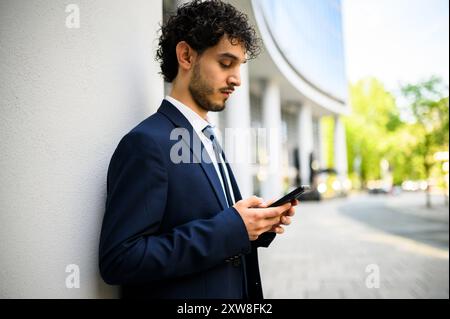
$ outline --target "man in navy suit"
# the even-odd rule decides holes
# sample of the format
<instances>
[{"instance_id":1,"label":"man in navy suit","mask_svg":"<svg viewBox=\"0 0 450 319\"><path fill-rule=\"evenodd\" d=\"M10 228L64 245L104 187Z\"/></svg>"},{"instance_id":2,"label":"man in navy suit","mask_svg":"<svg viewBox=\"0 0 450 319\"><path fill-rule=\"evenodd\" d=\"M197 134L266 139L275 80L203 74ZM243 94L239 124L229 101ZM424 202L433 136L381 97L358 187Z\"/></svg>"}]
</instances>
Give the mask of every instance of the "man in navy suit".
<instances>
[{"instance_id":1,"label":"man in navy suit","mask_svg":"<svg viewBox=\"0 0 450 319\"><path fill-rule=\"evenodd\" d=\"M217 0L203 1L196 0L179 8L163 27L157 54L165 80L172 83L172 91L163 101L157 112L139 124L122 138L113 155L108 169L106 208L101 232L99 258L101 276L108 284L121 286L122 298L171 298L184 299L197 298L258 299L263 298L258 264L257 247L268 247L277 233L283 233L283 225L288 225L297 201L273 208L256 196L242 199L233 173L216 138L214 127L208 122L207 113L224 110L226 100L240 82L240 66L249 58L256 56L258 48L254 30L248 24L247 18L232 6ZM188 149L180 156L178 152Z\"/></svg>"}]
</instances>

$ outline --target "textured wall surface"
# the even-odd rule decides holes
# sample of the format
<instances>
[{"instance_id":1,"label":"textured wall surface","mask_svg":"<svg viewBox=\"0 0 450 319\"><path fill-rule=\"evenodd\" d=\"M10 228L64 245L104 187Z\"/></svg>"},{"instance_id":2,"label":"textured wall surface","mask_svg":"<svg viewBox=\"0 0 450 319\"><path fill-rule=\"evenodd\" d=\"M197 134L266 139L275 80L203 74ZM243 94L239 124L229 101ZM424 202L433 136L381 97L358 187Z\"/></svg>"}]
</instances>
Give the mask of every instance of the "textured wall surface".
<instances>
[{"instance_id":1,"label":"textured wall surface","mask_svg":"<svg viewBox=\"0 0 450 319\"><path fill-rule=\"evenodd\" d=\"M163 96L163 84L154 54L157 43L157 32L162 15L162 1L135 0L131 2L123 0L109 1L104 0L88 1L5 0L0 2L0 132L1 140L0 165L0 298L106 298L116 296L118 290L103 283L98 272L98 242L105 200L107 164L120 138L131 128L156 110ZM66 265L78 264L80 272L80 288L66 288ZM80 11L80 28L67 28L66 20L74 11L66 12L66 5L75 3Z\"/></svg>"}]
</instances>

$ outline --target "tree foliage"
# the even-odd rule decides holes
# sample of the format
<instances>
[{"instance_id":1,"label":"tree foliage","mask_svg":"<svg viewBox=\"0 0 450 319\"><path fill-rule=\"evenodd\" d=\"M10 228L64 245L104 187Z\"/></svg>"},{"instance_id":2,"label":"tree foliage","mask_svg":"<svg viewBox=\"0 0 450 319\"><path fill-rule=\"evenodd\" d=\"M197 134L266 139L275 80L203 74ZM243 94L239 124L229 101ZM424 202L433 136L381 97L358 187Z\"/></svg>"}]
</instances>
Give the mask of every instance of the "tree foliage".
<instances>
[{"instance_id":1,"label":"tree foliage","mask_svg":"<svg viewBox=\"0 0 450 319\"><path fill-rule=\"evenodd\" d=\"M437 151L448 150L449 109L447 89L439 78L431 77L430 79L416 83L404 85L401 89L402 96L406 102L403 108L398 107L395 96L386 90L381 82L373 78L364 79L350 86L350 103L352 111L350 115L345 118L347 145L348 169L351 176L358 176L364 185L367 181L381 178L380 163L383 158L389 161L395 185L403 181L409 179L428 179L435 163L433 155Z\"/></svg>"}]
</instances>

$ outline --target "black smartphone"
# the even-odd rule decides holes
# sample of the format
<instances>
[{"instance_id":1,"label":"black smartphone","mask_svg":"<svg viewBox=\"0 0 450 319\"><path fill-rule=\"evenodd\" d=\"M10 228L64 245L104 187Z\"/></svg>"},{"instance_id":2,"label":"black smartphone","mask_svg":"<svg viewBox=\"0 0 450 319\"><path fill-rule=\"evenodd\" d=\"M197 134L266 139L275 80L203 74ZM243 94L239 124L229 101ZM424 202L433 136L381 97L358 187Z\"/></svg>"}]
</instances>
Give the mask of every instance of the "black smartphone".
<instances>
[{"instance_id":1,"label":"black smartphone","mask_svg":"<svg viewBox=\"0 0 450 319\"><path fill-rule=\"evenodd\" d=\"M296 199L302 194L312 189L310 187L309 185L303 185L295 189L291 192L281 198L273 203L269 206L267 207L273 207L280 206L295 199Z\"/></svg>"}]
</instances>

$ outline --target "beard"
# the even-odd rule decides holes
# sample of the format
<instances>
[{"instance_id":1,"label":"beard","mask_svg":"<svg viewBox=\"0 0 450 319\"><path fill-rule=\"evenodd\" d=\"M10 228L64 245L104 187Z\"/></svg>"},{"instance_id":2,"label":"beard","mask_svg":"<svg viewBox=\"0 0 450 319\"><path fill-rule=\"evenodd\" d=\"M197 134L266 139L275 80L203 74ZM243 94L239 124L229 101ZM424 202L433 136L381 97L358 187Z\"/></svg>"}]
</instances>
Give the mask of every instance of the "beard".
<instances>
[{"instance_id":1,"label":"beard","mask_svg":"<svg viewBox=\"0 0 450 319\"><path fill-rule=\"evenodd\" d=\"M212 96L214 93L214 88L208 85L207 81L201 76L200 71L199 63L196 63L194 67L192 77L188 88L191 95L193 99L197 104L201 108L206 111L218 112L224 110L225 106L225 98L222 103L218 103L211 100Z\"/></svg>"}]
</instances>

